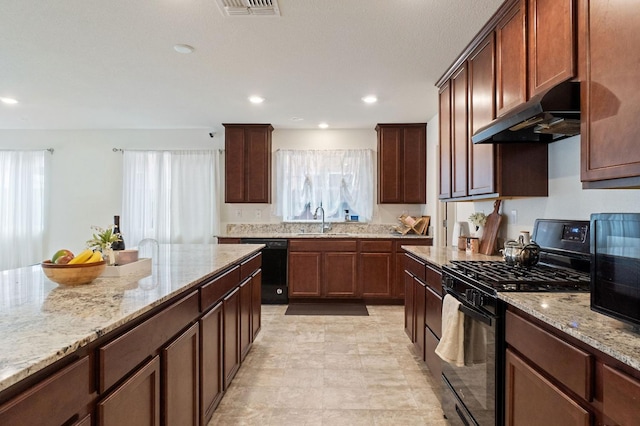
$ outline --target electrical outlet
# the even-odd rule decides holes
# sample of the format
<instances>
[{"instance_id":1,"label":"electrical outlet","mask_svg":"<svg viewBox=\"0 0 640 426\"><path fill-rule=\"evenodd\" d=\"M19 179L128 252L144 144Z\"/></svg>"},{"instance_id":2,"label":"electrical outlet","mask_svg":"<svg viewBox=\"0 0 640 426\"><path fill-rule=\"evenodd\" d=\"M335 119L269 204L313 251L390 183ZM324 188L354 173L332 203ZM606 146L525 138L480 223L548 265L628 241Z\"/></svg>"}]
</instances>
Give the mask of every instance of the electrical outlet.
<instances>
[{"instance_id":1,"label":"electrical outlet","mask_svg":"<svg viewBox=\"0 0 640 426\"><path fill-rule=\"evenodd\" d=\"M235 217L237 218L241 218L242 216L242 210L240 209L236 209L235 212Z\"/></svg>"},{"instance_id":2,"label":"electrical outlet","mask_svg":"<svg viewBox=\"0 0 640 426\"><path fill-rule=\"evenodd\" d=\"M510 216L510 220L512 224L516 224L517 222L517 210L513 209L515 210L511 210Z\"/></svg>"},{"instance_id":3,"label":"electrical outlet","mask_svg":"<svg viewBox=\"0 0 640 426\"><path fill-rule=\"evenodd\" d=\"M255 212L255 217L256 219L260 219L262 216L262 211L260 209L256 209Z\"/></svg>"}]
</instances>

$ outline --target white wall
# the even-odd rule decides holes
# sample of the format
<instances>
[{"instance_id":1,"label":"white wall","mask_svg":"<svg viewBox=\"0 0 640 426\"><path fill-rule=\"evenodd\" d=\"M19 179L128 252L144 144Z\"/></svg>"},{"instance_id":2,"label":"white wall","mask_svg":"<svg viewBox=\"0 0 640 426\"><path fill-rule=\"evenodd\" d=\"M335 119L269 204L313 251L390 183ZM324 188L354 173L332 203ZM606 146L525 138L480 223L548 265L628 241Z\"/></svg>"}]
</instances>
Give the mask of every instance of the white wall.
<instances>
[{"instance_id":1,"label":"white wall","mask_svg":"<svg viewBox=\"0 0 640 426\"><path fill-rule=\"evenodd\" d=\"M589 220L591 213L606 212L640 212L640 189L609 189L605 190L583 189L580 179L580 135L549 144L549 197L504 199L499 211L504 215L499 236L506 239L515 239L520 231L531 231L536 218ZM457 221L466 221L472 212L481 211L488 215L493 209L493 200L478 202L457 202ZM430 126L437 127L437 118L430 120ZM514 221L511 214L513 210L518 218Z\"/></svg>"}]
</instances>

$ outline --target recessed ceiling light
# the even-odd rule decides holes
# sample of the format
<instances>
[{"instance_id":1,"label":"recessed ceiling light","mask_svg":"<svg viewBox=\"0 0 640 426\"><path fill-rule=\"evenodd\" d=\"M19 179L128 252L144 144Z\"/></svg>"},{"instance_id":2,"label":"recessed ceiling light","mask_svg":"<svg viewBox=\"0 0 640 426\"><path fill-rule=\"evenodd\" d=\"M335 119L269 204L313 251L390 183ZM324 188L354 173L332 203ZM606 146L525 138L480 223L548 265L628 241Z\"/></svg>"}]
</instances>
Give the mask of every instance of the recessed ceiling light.
<instances>
[{"instance_id":1,"label":"recessed ceiling light","mask_svg":"<svg viewBox=\"0 0 640 426\"><path fill-rule=\"evenodd\" d=\"M323 122L324 123L320 123L318 126L319 128L324 129L328 128L329 126L328 124Z\"/></svg>"},{"instance_id":2,"label":"recessed ceiling light","mask_svg":"<svg viewBox=\"0 0 640 426\"><path fill-rule=\"evenodd\" d=\"M180 53L187 54L191 53L195 50L192 46L184 44L177 44L175 45L174 46L174 50Z\"/></svg>"},{"instance_id":3,"label":"recessed ceiling light","mask_svg":"<svg viewBox=\"0 0 640 426\"><path fill-rule=\"evenodd\" d=\"M12 98L8 98L2 97L1 99L0 97L0 101L6 104L17 104L18 102L17 100Z\"/></svg>"},{"instance_id":4,"label":"recessed ceiling light","mask_svg":"<svg viewBox=\"0 0 640 426\"><path fill-rule=\"evenodd\" d=\"M364 102L370 104L377 102L378 98L374 95L368 95L362 98L363 103Z\"/></svg>"},{"instance_id":5,"label":"recessed ceiling light","mask_svg":"<svg viewBox=\"0 0 640 426\"><path fill-rule=\"evenodd\" d=\"M250 102L255 104L259 104L263 102L264 102L265 99L263 97L257 96L250 96L249 99Z\"/></svg>"}]
</instances>

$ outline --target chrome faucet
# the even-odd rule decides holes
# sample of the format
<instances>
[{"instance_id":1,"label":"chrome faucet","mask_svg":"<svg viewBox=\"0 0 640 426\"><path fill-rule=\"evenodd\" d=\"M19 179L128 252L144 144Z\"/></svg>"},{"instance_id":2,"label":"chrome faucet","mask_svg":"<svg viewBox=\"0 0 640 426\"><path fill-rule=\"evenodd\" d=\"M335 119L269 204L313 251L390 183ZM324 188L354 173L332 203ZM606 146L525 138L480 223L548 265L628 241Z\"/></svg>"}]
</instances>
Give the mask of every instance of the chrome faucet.
<instances>
[{"instance_id":1,"label":"chrome faucet","mask_svg":"<svg viewBox=\"0 0 640 426\"><path fill-rule=\"evenodd\" d=\"M325 213L324 209L321 204L320 206L316 208L315 213L314 211L313 219L316 220L318 219L318 210L320 210L322 214L321 218L322 222L321 227L321 233L324 233L327 228L328 230L328 226L325 223Z\"/></svg>"}]
</instances>

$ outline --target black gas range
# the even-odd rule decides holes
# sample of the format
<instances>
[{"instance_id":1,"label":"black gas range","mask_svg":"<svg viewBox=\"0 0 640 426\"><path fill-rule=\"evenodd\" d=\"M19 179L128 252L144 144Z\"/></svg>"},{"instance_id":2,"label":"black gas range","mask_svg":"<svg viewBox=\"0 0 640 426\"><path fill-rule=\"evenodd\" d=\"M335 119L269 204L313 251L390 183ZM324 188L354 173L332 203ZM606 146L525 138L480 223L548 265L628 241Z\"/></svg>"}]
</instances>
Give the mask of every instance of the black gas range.
<instances>
[{"instance_id":1,"label":"black gas range","mask_svg":"<svg viewBox=\"0 0 640 426\"><path fill-rule=\"evenodd\" d=\"M484 354L483 362L461 366L443 362L442 374L444 383L443 410L452 425L504 425L504 304L498 298L499 292L581 292L590 290L590 248L589 221L539 220L535 222L532 238L540 247L540 262L529 268L511 266L501 261L454 261L442 267L442 283L444 293L456 299L460 304L459 309L464 315L465 332L464 341L465 347L473 345L478 351L478 335L481 343L480 353ZM467 334L467 328L475 332Z\"/></svg>"},{"instance_id":2,"label":"black gas range","mask_svg":"<svg viewBox=\"0 0 640 426\"><path fill-rule=\"evenodd\" d=\"M590 276L588 272L545 264L540 264L527 268L509 265L501 261L453 261L448 265L443 267L448 274L460 280L470 280L479 288L490 294L494 295L502 291L519 291L528 292L551 291L589 291L590 285Z\"/></svg>"}]
</instances>

